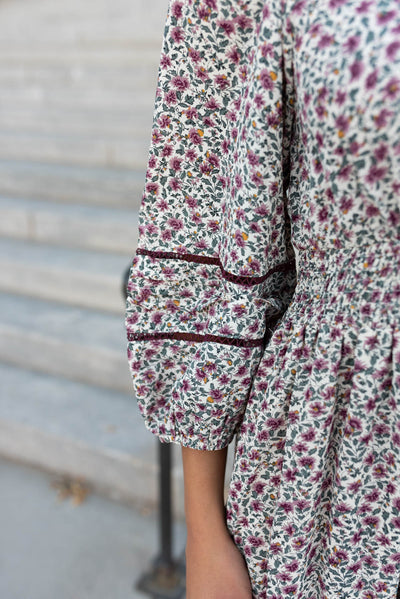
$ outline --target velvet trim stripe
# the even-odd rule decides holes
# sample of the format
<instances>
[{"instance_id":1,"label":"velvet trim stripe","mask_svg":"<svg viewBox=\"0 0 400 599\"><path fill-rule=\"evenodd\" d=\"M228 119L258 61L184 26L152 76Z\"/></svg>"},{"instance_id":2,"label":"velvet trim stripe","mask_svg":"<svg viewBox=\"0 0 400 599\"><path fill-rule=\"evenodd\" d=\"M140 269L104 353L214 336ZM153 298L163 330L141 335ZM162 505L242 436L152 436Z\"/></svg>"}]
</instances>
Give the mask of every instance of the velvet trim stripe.
<instances>
[{"instance_id":1,"label":"velvet trim stripe","mask_svg":"<svg viewBox=\"0 0 400 599\"><path fill-rule=\"evenodd\" d=\"M229 281L240 285L249 286L259 284L263 282L276 272L287 272L295 267L295 258L277 265L269 270L267 273L261 276L255 277L236 275L225 270L219 258L215 258L192 254L183 254L172 252L149 250L142 248L138 248L135 254L149 256L153 258L168 259L175 259L202 264L210 264L219 266L223 278Z\"/></svg>"},{"instance_id":2,"label":"velvet trim stripe","mask_svg":"<svg viewBox=\"0 0 400 599\"><path fill-rule=\"evenodd\" d=\"M136 254L145 255L155 258L168 259L175 259L203 264L210 264L218 266L221 264L219 258L215 257L209 257L200 255L192 254L188 254L173 252L160 251L152 250L148 250L143 248L139 248L136 250Z\"/></svg>"},{"instance_id":3,"label":"velvet trim stripe","mask_svg":"<svg viewBox=\"0 0 400 599\"><path fill-rule=\"evenodd\" d=\"M128 332L128 341L151 340L165 339L180 340L191 342L210 342L217 343L239 347L255 347L262 346L265 342L265 337L254 339L241 339L207 334L203 335L199 334L174 332L168 333L138 333Z\"/></svg>"}]
</instances>

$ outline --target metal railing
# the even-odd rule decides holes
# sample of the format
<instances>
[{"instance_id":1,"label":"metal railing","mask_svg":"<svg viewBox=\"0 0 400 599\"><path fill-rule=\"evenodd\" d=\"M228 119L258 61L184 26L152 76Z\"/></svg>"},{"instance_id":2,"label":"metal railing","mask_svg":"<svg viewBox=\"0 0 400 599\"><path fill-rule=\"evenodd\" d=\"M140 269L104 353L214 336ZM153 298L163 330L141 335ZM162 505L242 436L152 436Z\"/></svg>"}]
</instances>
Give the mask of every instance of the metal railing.
<instances>
[{"instance_id":1,"label":"metal railing","mask_svg":"<svg viewBox=\"0 0 400 599\"><path fill-rule=\"evenodd\" d=\"M173 542L173 519L171 478L172 464L172 449L170 444L158 442L159 448L159 530L159 551L153 562L149 571L142 575L134 587L148 594L154 599L181 599L185 594L185 566L184 555L179 559L174 559Z\"/></svg>"}]
</instances>

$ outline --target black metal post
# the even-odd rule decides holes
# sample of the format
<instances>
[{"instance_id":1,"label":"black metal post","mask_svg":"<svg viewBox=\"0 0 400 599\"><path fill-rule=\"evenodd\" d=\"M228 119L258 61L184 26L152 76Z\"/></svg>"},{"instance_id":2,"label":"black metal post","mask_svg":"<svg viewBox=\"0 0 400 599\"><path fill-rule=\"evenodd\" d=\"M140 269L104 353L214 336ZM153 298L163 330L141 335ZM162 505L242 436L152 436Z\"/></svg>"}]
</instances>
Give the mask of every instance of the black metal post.
<instances>
[{"instance_id":1,"label":"black metal post","mask_svg":"<svg viewBox=\"0 0 400 599\"><path fill-rule=\"evenodd\" d=\"M159 564L167 568L171 567L173 562L172 553L173 555L172 524L172 500L171 477L172 458L171 453L171 444L159 443L159 462L160 466L159 477L159 494L160 516L160 545L161 551L160 553Z\"/></svg>"},{"instance_id":2,"label":"black metal post","mask_svg":"<svg viewBox=\"0 0 400 599\"><path fill-rule=\"evenodd\" d=\"M154 599L181 599L185 593L185 565L173 559L173 544L172 529L173 521L171 477L172 463L172 451L171 444L162 443L158 442L159 466L159 538L160 548L158 556L154 559L152 567L149 572L145 573L137 583L136 588L148 594Z\"/></svg>"}]
</instances>

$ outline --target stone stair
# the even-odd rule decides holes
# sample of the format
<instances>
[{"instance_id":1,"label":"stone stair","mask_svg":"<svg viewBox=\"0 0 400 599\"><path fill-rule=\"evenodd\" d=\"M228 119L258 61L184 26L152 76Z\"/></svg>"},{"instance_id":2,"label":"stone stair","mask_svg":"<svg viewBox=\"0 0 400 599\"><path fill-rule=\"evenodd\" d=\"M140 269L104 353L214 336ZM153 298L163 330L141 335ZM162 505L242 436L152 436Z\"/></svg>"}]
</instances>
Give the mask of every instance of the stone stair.
<instances>
[{"instance_id":1,"label":"stone stair","mask_svg":"<svg viewBox=\"0 0 400 599\"><path fill-rule=\"evenodd\" d=\"M138 209L144 180L144 173L123 168L95 167L65 164L53 164L42 162L18 160L0 160L0 197L8 196L66 203L72 203L85 206L89 204L108 207L114 210L121 208L127 208L132 211Z\"/></svg>"},{"instance_id":2,"label":"stone stair","mask_svg":"<svg viewBox=\"0 0 400 599\"><path fill-rule=\"evenodd\" d=\"M83 477L97 490L125 503L156 503L156 441L144 426L135 404L126 358L122 277L134 254L137 241L137 222L148 152L158 64L168 0L70 0L5 0L0 3L0 454L5 457L32 464L47 470ZM174 484L176 513L182 514L182 475L177 451Z\"/></svg>"},{"instance_id":3,"label":"stone stair","mask_svg":"<svg viewBox=\"0 0 400 599\"><path fill-rule=\"evenodd\" d=\"M126 209L115 209L89 205L74 205L57 202L36 201L15 197L0 197L0 233L3 238L23 240L31 242L49 244L65 247L80 248L108 252L125 256L130 255L137 241L138 225L137 211Z\"/></svg>"}]
</instances>

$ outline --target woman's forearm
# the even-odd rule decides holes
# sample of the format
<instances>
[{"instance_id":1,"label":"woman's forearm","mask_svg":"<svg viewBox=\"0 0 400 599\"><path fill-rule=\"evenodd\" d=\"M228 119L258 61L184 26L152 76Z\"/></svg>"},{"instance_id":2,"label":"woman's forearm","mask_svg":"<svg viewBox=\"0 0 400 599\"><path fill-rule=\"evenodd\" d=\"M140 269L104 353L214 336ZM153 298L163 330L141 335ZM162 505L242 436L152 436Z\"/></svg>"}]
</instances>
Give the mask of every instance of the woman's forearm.
<instances>
[{"instance_id":1,"label":"woman's forearm","mask_svg":"<svg viewBox=\"0 0 400 599\"><path fill-rule=\"evenodd\" d=\"M203 537L218 533L226 534L224 498L224 483L227 452L227 448L214 451L203 451L182 447L182 453L184 476L185 502L185 510L188 535L201 541Z\"/></svg>"},{"instance_id":2,"label":"woman's forearm","mask_svg":"<svg viewBox=\"0 0 400 599\"><path fill-rule=\"evenodd\" d=\"M203 451L182 447L185 493L185 508L187 528L186 559L186 585L187 599L251 599L252 593L249 576L245 562L229 533L226 525L224 499L224 483L227 453L227 448L215 451Z\"/></svg>"}]
</instances>

